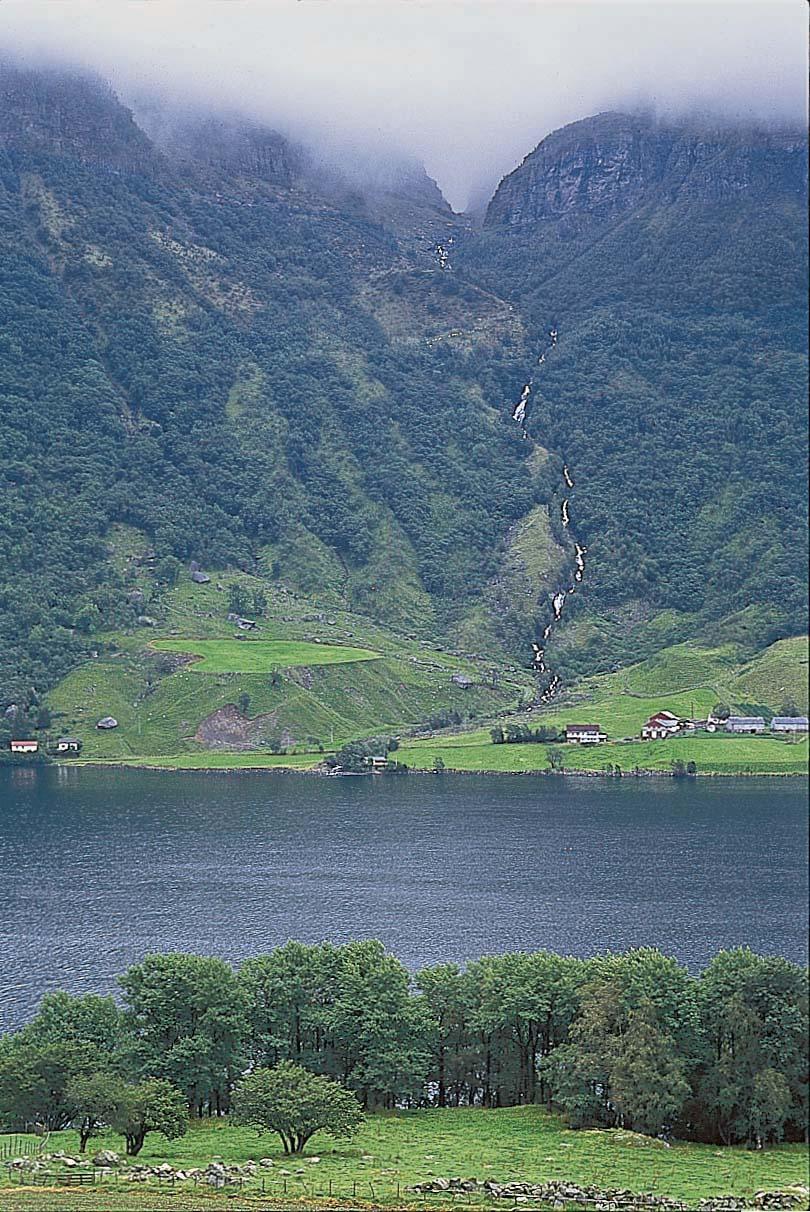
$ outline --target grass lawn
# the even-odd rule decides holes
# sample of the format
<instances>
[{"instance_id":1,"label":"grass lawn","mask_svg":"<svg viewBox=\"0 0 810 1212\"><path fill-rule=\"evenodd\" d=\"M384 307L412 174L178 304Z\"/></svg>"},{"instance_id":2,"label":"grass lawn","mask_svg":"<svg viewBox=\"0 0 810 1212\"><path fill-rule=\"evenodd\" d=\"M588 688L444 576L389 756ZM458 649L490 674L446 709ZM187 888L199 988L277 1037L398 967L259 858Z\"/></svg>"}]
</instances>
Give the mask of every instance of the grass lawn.
<instances>
[{"instance_id":1,"label":"grass lawn","mask_svg":"<svg viewBox=\"0 0 810 1212\"><path fill-rule=\"evenodd\" d=\"M110 759L95 759L72 761L70 765L127 765L138 767L184 770L272 769L283 770L305 770L313 767L323 760L323 753L309 753L285 755L258 751L239 752L231 751L201 751L197 753L185 753L170 755L132 756Z\"/></svg>"},{"instance_id":2,"label":"grass lawn","mask_svg":"<svg viewBox=\"0 0 810 1212\"><path fill-rule=\"evenodd\" d=\"M151 646L157 650L192 654L201 658L192 666L195 671L205 673L269 673L278 668L339 664L380 659L380 654L366 649L286 640L217 639L211 640L164 639L154 641Z\"/></svg>"},{"instance_id":3,"label":"grass lawn","mask_svg":"<svg viewBox=\"0 0 810 1212\"><path fill-rule=\"evenodd\" d=\"M623 771L631 772L635 769L669 772L673 760L694 761L701 774L761 774L806 775L808 771L808 740L793 743L768 737L733 737L718 734L653 742L617 742L588 747L561 744L552 747L563 750L564 767L568 770L603 771L607 765L618 765ZM440 757L449 771L535 773L548 769L547 752L550 747L544 744L492 744L487 736L477 733L403 742L397 755L399 760L416 769L432 769L436 758Z\"/></svg>"},{"instance_id":4,"label":"grass lawn","mask_svg":"<svg viewBox=\"0 0 810 1212\"><path fill-rule=\"evenodd\" d=\"M358 1200L402 1206L406 1186L437 1176L472 1176L480 1179L545 1181L556 1179L665 1194L689 1202L720 1193L750 1196L760 1189L774 1189L807 1182L807 1152L802 1145L782 1145L760 1152L681 1143L667 1148L659 1142L621 1132L567 1130L558 1118L534 1106L499 1110L461 1109L393 1113L368 1117L359 1135L349 1143L318 1134L309 1144L302 1158L288 1159L278 1150L276 1137L230 1127L226 1122L194 1121L187 1136L170 1143L151 1135L138 1159L152 1165L165 1161L176 1167L203 1166L214 1157L227 1163L270 1157L277 1163L266 1174L267 1195L274 1199L263 1206L279 1206L286 1180L287 1196L314 1199L328 1193L330 1180L334 1195L350 1199L355 1182ZM86 1203L73 1191L45 1203L45 1192L16 1193L6 1186L0 1195L1 1208L98 1208L98 1196ZM115 1202L113 1185L105 1185L104 1208L162 1207L149 1191L120 1188ZM77 1134L68 1132L52 1135L49 1147L76 1151ZM121 1140L111 1135L94 1144L121 1150ZM230 1205L261 1206L244 1197L230 1200ZM196 1207L201 1203L184 1205L179 1194L166 1207ZM261 1182L245 1187L260 1196ZM439 1198L426 1206L450 1206Z\"/></svg>"}]
</instances>

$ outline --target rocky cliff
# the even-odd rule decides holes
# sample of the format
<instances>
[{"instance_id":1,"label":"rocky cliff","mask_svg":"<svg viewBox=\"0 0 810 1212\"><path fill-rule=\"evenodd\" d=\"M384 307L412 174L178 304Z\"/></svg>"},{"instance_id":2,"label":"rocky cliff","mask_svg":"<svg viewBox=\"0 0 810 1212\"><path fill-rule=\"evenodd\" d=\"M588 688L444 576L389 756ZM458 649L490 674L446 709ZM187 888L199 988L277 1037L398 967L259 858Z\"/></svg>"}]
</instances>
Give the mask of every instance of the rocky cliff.
<instances>
[{"instance_id":1,"label":"rocky cliff","mask_svg":"<svg viewBox=\"0 0 810 1212\"><path fill-rule=\"evenodd\" d=\"M650 199L719 202L742 194L771 199L775 196L802 197L807 187L807 144L800 132L741 130L662 124L648 117L605 112L562 128L545 138L500 185L487 210L485 226L519 226L545 221L561 221L574 229L619 215Z\"/></svg>"},{"instance_id":2,"label":"rocky cliff","mask_svg":"<svg viewBox=\"0 0 810 1212\"><path fill-rule=\"evenodd\" d=\"M110 87L100 80L63 71L29 70L0 62L0 147L31 153L40 152L118 172L154 175L161 167L161 157L134 120L130 111L118 103Z\"/></svg>"}]
</instances>

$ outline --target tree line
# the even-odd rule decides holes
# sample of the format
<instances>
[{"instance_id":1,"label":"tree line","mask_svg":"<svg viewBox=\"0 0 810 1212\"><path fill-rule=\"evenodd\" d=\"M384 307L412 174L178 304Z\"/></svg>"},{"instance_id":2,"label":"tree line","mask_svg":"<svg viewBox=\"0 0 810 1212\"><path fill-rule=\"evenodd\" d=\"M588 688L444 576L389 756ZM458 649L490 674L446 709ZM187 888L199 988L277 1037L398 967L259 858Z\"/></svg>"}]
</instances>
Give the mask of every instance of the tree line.
<instances>
[{"instance_id":1,"label":"tree line","mask_svg":"<svg viewBox=\"0 0 810 1212\"><path fill-rule=\"evenodd\" d=\"M177 1128L177 1098L186 1116L225 1115L233 1111L233 1090L249 1076L289 1063L350 1090L364 1109L540 1104L561 1111L573 1127L613 1127L727 1144L803 1138L808 1130L808 1093L805 1064L808 999L807 972L782 958L759 956L746 949L720 952L698 976L653 948L581 959L546 952L488 955L463 967L450 963L425 967L413 975L376 940L339 945L292 942L234 967L221 959L182 954L150 955L120 976L121 1005L108 996L49 993L28 1025L0 1039L0 1121L9 1129L38 1122L53 1130L104 1118L103 1105L115 1104L107 1123L129 1117L137 1136L155 1098L172 1130Z\"/></svg>"}]
</instances>

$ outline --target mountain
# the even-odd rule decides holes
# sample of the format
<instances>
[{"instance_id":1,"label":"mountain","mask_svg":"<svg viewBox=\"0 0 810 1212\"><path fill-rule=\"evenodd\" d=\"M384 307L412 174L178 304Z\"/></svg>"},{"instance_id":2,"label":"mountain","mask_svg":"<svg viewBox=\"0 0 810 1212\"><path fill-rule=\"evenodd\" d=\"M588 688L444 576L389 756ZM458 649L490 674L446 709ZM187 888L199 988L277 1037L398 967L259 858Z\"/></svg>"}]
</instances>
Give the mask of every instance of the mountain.
<instances>
[{"instance_id":1,"label":"mountain","mask_svg":"<svg viewBox=\"0 0 810 1212\"><path fill-rule=\"evenodd\" d=\"M435 245L467 230L421 173L393 166L359 193L359 169L345 177L312 164L276 133L248 125L170 124L157 146L105 86L72 75L4 71L0 163L3 453L0 616L4 698L47 686L96 648L106 631L136 626L130 571L115 567L113 527L126 526L156 552L153 615L180 562L257 573L411 632L454 638L505 558L509 531L546 498L542 468L502 407L516 389L523 329L509 305L439 267ZM509 627L495 619L486 634L503 653L514 643Z\"/></svg>"},{"instance_id":2,"label":"mountain","mask_svg":"<svg viewBox=\"0 0 810 1212\"><path fill-rule=\"evenodd\" d=\"M463 248L459 272L515 302L539 349L551 327L559 332L554 352L535 375L527 410L527 429L534 439L564 455L575 485L570 504L571 528L588 552L584 591L566 606L567 627L558 630L548 656L562 672L582 672L693 636L761 645L806 628L806 484L802 451L806 450L807 330L807 143L799 132L659 124L650 118L605 113L552 133L501 184L488 208L481 237Z\"/></svg>"},{"instance_id":3,"label":"mountain","mask_svg":"<svg viewBox=\"0 0 810 1212\"><path fill-rule=\"evenodd\" d=\"M802 139L784 132L697 130L624 115L599 115L549 136L497 189L481 228L453 213L423 169L392 154L384 165L322 155L238 115L183 114L145 103L134 116L102 82L61 72L36 72L0 68L0 445L0 701L29 698L155 619L167 627L193 566L300 596L406 635L528 670L539 639L559 612L537 683L602 669L683 639L708 635L755 649L803 628L802 482L806 158ZM524 425L512 417L527 387ZM566 589L564 612L551 600Z\"/></svg>"}]
</instances>

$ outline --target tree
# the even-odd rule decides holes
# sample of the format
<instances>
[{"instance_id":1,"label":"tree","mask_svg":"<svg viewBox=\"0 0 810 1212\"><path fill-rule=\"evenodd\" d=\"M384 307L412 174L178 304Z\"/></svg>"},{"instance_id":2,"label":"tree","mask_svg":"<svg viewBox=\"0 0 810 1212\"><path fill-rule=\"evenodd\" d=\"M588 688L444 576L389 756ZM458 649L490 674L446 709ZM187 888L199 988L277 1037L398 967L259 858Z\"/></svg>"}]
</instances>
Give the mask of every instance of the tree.
<instances>
[{"instance_id":1,"label":"tree","mask_svg":"<svg viewBox=\"0 0 810 1212\"><path fill-rule=\"evenodd\" d=\"M79 1119L80 1152L84 1152L89 1139L100 1131L103 1126L112 1122L117 1110L125 1096L125 1086L119 1077L106 1070L92 1074L79 1076L70 1082L67 1089L68 1101L75 1105L75 1118Z\"/></svg>"},{"instance_id":2,"label":"tree","mask_svg":"<svg viewBox=\"0 0 810 1212\"><path fill-rule=\"evenodd\" d=\"M175 586L179 578L182 566L179 560L173 556L167 555L158 561L155 567L155 579L158 584L171 588Z\"/></svg>"},{"instance_id":3,"label":"tree","mask_svg":"<svg viewBox=\"0 0 810 1212\"><path fill-rule=\"evenodd\" d=\"M231 966L221 959L183 954L147 955L140 964L132 965L120 979L128 1009L127 1022L131 1038L131 1065L134 1072L142 1077L163 1077L185 1093L190 1112L226 1113L230 1087L243 1066L246 1025L244 999Z\"/></svg>"},{"instance_id":4,"label":"tree","mask_svg":"<svg viewBox=\"0 0 810 1212\"><path fill-rule=\"evenodd\" d=\"M111 1127L126 1138L126 1154L135 1157L142 1149L146 1135L150 1132L159 1132L170 1141L184 1135L188 1127L187 1113L182 1094L167 1081L160 1079L150 1079L139 1084L121 1087L110 1121Z\"/></svg>"},{"instance_id":5,"label":"tree","mask_svg":"<svg viewBox=\"0 0 810 1212\"><path fill-rule=\"evenodd\" d=\"M250 697L248 693L243 691L240 694L237 701L238 707L242 715L246 715L250 705Z\"/></svg>"},{"instance_id":6,"label":"tree","mask_svg":"<svg viewBox=\"0 0 810 1212\"><path fill-rule=\"evenodd\" d=\"M557 770L562 771L564 768L564 750L558 747L549 747L546 753L547 760L552 770Z\"/></svg>"},{"instance_id":7,"label":"tree","mask_svg":"<svg viewBox=\"0 0 810 1212\"><path fill-rule=\"evenodd\" d=\"M656 1013L651 1003L645 1001L639 1009L630 1012L626 1031L621 1039L611 1071L612 1099L622 1124L627 1124L635 1130L648 1134L658 1133L666 1125L678 1120L691 1090L685 1075L686 1067L685 1059L677 1054L672 1037L659 1029Z\"/></svg>"},{"instance_id":8,"label":"tree","mask_svg":"<svg viewBox=\"0 0 810 1212\"><path fill-rule=\"evenodd\" d=\"M782 1138L785 1122L791 1111L791 1091L785 1076L780 1072L771 1068L766 1068L757 1073L754 1079L750 1109L750 1133L758 1149L767 1141L777 1141Z\"/></svg>"},{"instance_id":9,"label":"tree","mask_svg":"<svg viewBox=\"0 0 810 1212\"><path fill-rule=\"evenodd\" d=\"M281 1138L285 1154L299 1154L317 1131L325 1131L334 1137L351 1137L363 1121L363 1113L355 1096L335 1081L310 1072L286 1060L273 1069L259 1069L243 1078L234 1088L232 1102L232 1119L234 1123L274 1132Z\"/></svg>"},{"instance_id":10,"label":"tree","mask_svg":"<svg viewBox=\"0 0 810 1212\"><path fill-rule=\"evenodd\" d=\"M67 1128L76 1113L76 1108L71 1099L70 1085L74 1078L97 1064L95 1054L88 1049L69 1042L38 1041L21 1032L0 1041L0 1118L8 1123L42 1122L52 1131Z\"/></svg>"},{"instance_id":11,"label":"tree","mask_svg":"<svg viewBox=\"0 0 810 1212\"><path fill-rule=\"evenodd\" d=\"M244 615L249 612L253 603L254 599L249 589L244 583L238 582L233 582L229 585L228 598L229 612L240 615Z\"/></svg>"},{"instance_id":12,"label":"tree","mask_svg":"<svg viewBox=\"0 0 810 1212\"><path fill-rule=\"evenodd\" d=\"M727 720L731 713L731 708L729 704L722 702L718 702L712 707L711 714L714 719L721 721Z\"/></svg>"}]
</instances>

